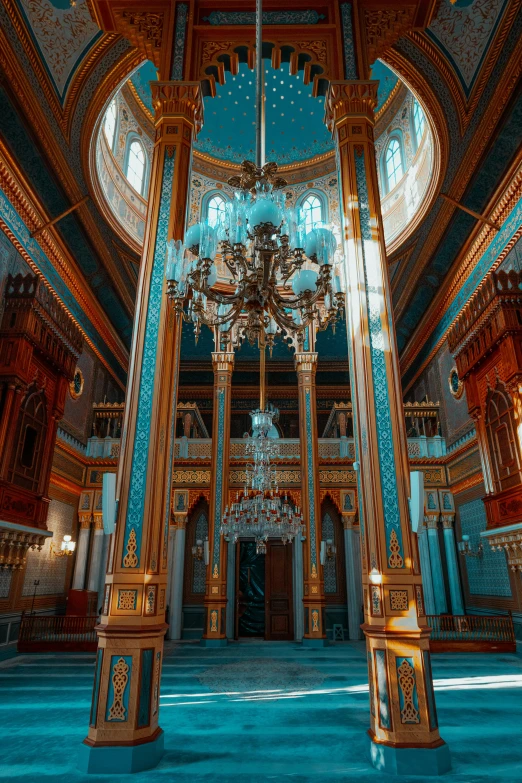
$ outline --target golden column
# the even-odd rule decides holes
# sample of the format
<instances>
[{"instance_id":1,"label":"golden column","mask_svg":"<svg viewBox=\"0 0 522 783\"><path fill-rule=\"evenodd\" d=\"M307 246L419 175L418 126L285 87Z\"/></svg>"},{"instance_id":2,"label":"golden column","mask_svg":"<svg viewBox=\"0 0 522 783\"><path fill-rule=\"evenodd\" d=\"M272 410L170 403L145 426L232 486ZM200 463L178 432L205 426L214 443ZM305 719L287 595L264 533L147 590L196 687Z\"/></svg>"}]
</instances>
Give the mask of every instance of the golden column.
<instances>
[{"instance_id":1,"label":"golden column","mask_svg":"<svg viewBox=\"0 0 522 783\"><path fill-rule=\"evenodd\" d=\"M79 767L86 772L133 772L154 766L163 753L163 730L158 726L160 681L164 638L167 576L167 557L180 341L180 320L175 316L166 296L165 269L168 239L183 239L189 186L192 142L201 123L202 103L199 83L171 82L152 83L152 96L155 113L156 135L149 194L149 209L138 288L117 493L118 498L116 531L112 538L104 594L102 619L97 629L99 639L89 731L82 747Z\"/></svg>"},{"instance_id":2,"label":"golden column","mask_svg":"<svg viewBox=\"0 0 522 783\"><path fill-rule=\"evenodd\" d=\"M205 602L205 628L202 640L203 645L209 647L218 647L227 645L226 629L227 583L227 545L220 531L221 521L228 499L230 439L231 387L235 356L233 352L212 352L214 375L214 404L212 438L211 476L209 521L209 550L210 558L207 572Z\"/></svg>"},{"instance_id":3,"label":"golden column","mask_svg":"<svg viewBox=\"0 0 522 783\"><path fill-rule=\"evenodd\" d=\"M318 439L316 404L316 374L318 353L309 351L295 352L294 359L298 382L302 507L306 528L306 540L304 548L304 625L303 646L323 646L327 644L325 628L324 611L325 604L324 593L323 568L320 562L321 528Z\"/></svg>"},{"instance_id":4,"label":"golden column","mask_svg":"<svg viewBox=\"0 0 522 783\"><path fill-rule=\"evenodd\" d=\"M437 775L450 769L450 751L439 735L432 681L429 645L420 571L414 561L413 535L409 523L409 469L400 377L379 194L373 131L378 82L357 79L363 71L361 56L356 64L352 48L346 47L346 81L331 81L326 99L326 120L336 139L344 236L347 326L356 451L359 474L359 500L364 607L363 631L366 635L371 704L370 749L371 761L378 769L395 774Z\"/></svg>"}]
</instances>

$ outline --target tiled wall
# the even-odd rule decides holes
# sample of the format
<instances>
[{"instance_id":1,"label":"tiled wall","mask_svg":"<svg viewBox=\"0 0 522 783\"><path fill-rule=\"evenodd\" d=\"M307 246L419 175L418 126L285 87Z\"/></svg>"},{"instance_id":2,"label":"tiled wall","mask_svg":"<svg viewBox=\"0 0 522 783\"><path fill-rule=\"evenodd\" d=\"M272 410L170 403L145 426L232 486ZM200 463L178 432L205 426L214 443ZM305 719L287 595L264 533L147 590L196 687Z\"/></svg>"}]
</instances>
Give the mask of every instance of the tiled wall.
<instances>
[{"instance_id":1,"label":"tiled wall","mask_svg":"<svg viewBox=\"0 0 522 783\"><path fill-rule=\"evenodd\" d=\"M68 560L68 556L58 557L50 553L51 538L48 538L41 552L28 550L25 578L22 596L32 596L34 589L34 580L39 579L39 584L36 590L36 595L60 595L64 593L66 588L65 582ZM59 547L64 535L72 533L74 520L76 511L75 507L64 502L52 499L49 508L47 523L48 529L53 531L55 546Z\"/></svg>"},{"instance_id":2,"label":"tiled wall","mask_svg":"<svg viewBox=\"0 0 522 783\"><path fill-rule=\"evenodd\" d=\"M505 555L503 552L492 552L487 542L483 541L484 547L483 556L479 558L466 557L464 566L467 570L470 595L485 596L511 597L512 593L510 584L509 573ZM486 530L486 514L484 505L482 500L479 498L458 507L462 534L470 536L470 544L473 550L476 550L480 541L480 532Z\"/></svg>"}]
</instances>

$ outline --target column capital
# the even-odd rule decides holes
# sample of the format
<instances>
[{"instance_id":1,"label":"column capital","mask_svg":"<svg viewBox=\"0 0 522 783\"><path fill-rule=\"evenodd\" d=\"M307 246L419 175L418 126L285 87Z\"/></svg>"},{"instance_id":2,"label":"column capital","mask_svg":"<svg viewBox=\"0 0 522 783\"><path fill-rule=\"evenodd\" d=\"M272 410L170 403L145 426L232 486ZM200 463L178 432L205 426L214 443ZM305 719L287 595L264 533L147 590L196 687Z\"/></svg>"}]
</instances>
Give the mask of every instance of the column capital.
<instances>
[{"instance_id":1,"label":"column capital","mask_svg":"<svg viewBox=\"0 0 522 783\"><path fill-rule=\"evenodd\" d=\"M314 352L296 352L294 356L294 363L297 372L306 372L315 373L317 367L318 357L318 353Z\"/></svg>"},{"instance_id":2,"label":"column capital","mask_svg":"<svg viewBox=\"0 0 522 783\"><path fill-rule=\"evenodd\" d=\"M214 370L216 373L223 372L231 372L234 366L235 356L234 352L212 352L212 361Z\"/></svg>"},{"instance_id":3,"label":"column capital","mask_svg":"<svg viewBox=\"0 0 522 783\"><path fill-rule=\"evenodd\" d=\"M103 532L103 518L102 513L95 513L94 516L94 522L93 526L95 530L102 530Z\"/></svg>"},{"instance_id":4,"label":"column capital","mask_svg":"<svg viewBox=\"0 0 522 783\"><path fill-rule=\"evenodd\" d=\"M329 129L333 132L337 124L342 120L349 117L355 117L367 119L373 126L374 120L374 111L378 103L377 94L379 81L373 81L352 80L348 81L330 81L325 102L325 121Z\"/></svg>"},{"instance_id":5,"label":"column capital","mask_svg":"<svg viewBox=\"0 0 522 783\"><path fill-rule=\"evenodd\" d=\"M195 139L203 124L203 100L200 82L191 82L171 81L161 82L151 82L152 104L154 108L156 125L171 119L185 119L194 126L193 134Z\"/></svg>"},{"instance_id":6,"label":"column capital","mask_svg":"<svg viewBox=\"0 0 522 783\"><path fill-rule=\"evenodd\" d=\"M184 512L173 512L174 525L173 526L179 529L185 529L188 521L188 515Z\"/></svg>"},{"instance_id":7,"label":"column capital","mask_svg":"<svg viewBox=\"0 0 522 783\"><path fill-rule=\"evenodd\" d=\"M438 524L439 516L437 515L430 515L425 517L425 519L426 525L428 529L436 529L438 528Z\"/></svg>"},{"instance_id":8,"label":"column capital","mask_svg":"<svg viewBox=\"0 0 522 783\"><path fill-rule=\"evenodd\" d=\"M354 529L358 529L358 525L356 525L356 516L358 512L354 511L349 513L345 512L342 513L342 520L344 530Z\"/></svg>"},{"instance_id":9,"label":"column capital","mask_svg":"<svg viewBox=\"0 0 522 783\"><path fill-rule=\"evenodd\" d=\"M79 513L78 518L79 516L79 523L80 529L86 530L90 529L92 520L92 516L91 511L87 513Z\"/></svg>"},{"instance_id":10,"label":"column capital","mask_svg":"<svg viewBox=\"0 0 522 783\"><path fill-rule=\"evenodd\" d=\"M444 529L452 529L454 524L455 516L454 514L443 514L441 515L442 525Z\"/></svg>"}]
</instances>

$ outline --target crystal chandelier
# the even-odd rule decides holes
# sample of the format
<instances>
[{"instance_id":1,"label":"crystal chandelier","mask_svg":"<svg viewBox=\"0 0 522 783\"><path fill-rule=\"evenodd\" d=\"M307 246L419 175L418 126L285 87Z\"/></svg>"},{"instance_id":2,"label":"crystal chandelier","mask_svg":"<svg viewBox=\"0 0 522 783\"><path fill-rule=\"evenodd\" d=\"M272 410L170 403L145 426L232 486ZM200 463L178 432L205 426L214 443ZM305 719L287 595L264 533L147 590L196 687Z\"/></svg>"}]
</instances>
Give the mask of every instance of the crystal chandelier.
<instances>
[{"instance_id":1,"label":"crystal chandelier","mask_svg":"<svg viewBox=\"0 0 522 783\"><path fill-rule=\"evenodd\" d=\"M264 383L262 379L260 408L251 413L253 435L246 442L246 454L252 456L252 462L247 466L245 483L242 495L238 494L235 502L225 509L221 525L220 532L228 542L236 542L240 539L255 538L257 554L266 554L266 543L270 537L280 539L285 543L291 541L303 531L303 517L298 506L294 509L288 502L287 497L281 498L277 483L277 472L272 460L279 455L278 445L270 435L277 414L276 410L263 409ZM261 357L265 356L263 347Z\"/></svg>"},{"instance_id":2,"label":"crystal chandelier","mask_svg":"<svg viewBox=\"0 0 522 783\"><path fill-rule=\"evenodd\" d=\"M203 324L218 329L224 342L229 338L235 348L246 338L251 344L260 343L261 335L271 350L276 334L281 334L299 350L305 345L308 326L321 330L336 322L342 313L344 296L335 263L337 241L331 229L323 224L314 224L309 231L299 210L286 208L282 189L288 183L277 174L277 164L264 162L265 125L264 118L264 81L262 57L261 4L258 0L256 26L256 163L244 161L240 175L228 180L236 190L220 222L214 227L205 220L187 229L184 242L170 242L166 273L169 297L186 321L193 323L197 340ZM218 280L218 262L226 271L227 279Z\"/></svg>"}]
</instances>

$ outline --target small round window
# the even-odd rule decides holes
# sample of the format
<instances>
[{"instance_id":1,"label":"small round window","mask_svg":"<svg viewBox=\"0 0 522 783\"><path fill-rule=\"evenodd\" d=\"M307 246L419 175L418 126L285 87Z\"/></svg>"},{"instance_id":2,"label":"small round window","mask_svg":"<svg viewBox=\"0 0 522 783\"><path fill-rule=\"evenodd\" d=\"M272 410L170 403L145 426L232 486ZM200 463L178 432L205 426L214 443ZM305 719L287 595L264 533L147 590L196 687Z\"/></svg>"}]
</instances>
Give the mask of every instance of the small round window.
<instances>
[{"instance_id":1,"label":"small round window","mask_svg":"<svg viewBox=\"0 0 522 783\"><path fill-rule=\"evenodd\" d=\"M76 368L73 379L70 383L69 387L70 393L72 398L75 399L79 398L83 392L84 384L84 378L82 373L80 369Z\"/></svg>"},{"instance_id":2,"label":"small round window","mask_svg":"<svg viewBox=\"0 0 522 783\"><path fill-rule=\"evenodd\" d=\"M456 367L451 370L448 381L451 394L458 400L462 395L464 388L462 381L459 378L458 373Z\"/></svg>"}]
</instances>

